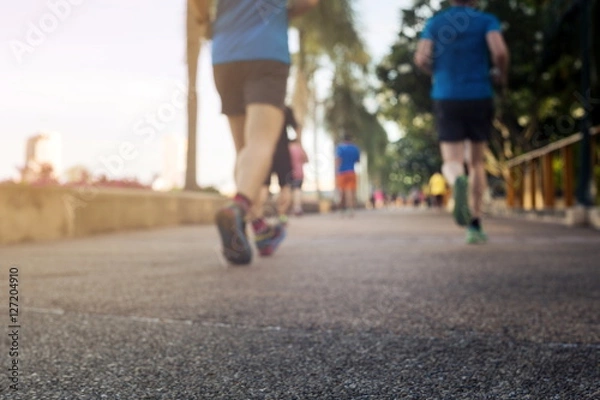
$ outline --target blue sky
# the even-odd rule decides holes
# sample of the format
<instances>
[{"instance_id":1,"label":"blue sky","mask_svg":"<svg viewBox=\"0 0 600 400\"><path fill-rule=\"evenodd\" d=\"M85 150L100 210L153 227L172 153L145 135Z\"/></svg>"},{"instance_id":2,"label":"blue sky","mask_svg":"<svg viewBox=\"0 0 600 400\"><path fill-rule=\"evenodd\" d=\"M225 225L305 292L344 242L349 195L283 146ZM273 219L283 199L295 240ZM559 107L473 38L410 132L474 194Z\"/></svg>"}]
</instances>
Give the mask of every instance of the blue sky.
<instances>
[{"instance_id":1,"label":"blue sky","mask_svg":"<svg viewBox=\"0 0 600 400\"><path fill-rule=\"evenodd\" d=\"M60 133L63 143L63 167L83 164L95 172L111 172L120 176L136 176L146 180L162 169L161 136L168 134L185 136L185 109L180 100L186 83L184 25L185 0L155 1L129 0L29 0L5 3L0 19L0 73L3 78L0 101L0 180L14 175L17 166L23 165L26 138L39 131ZM201 57L200 89L202 98L200 114L198 168L200 184L230 188L233 162L233 147L224 118L219 115L219 101L213 87L208 50ZM376 60L384 55L394 38L398 28L400 7L411 1L357 0L356 4L363 35ZM135 149L134 155L117 162L124 144Z\"/></svg>"}]
</instances>

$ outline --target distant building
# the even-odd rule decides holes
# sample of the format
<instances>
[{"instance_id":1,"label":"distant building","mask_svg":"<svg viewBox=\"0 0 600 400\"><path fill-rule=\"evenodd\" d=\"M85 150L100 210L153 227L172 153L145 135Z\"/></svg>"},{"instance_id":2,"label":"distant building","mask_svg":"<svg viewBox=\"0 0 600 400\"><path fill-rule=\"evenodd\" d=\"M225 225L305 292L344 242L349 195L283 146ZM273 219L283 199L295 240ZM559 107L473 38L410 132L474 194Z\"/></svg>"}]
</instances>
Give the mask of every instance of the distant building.
<instances>
[{"instance_id":1,"label":"distant building","mask_svg":"<svg viewBox=\"0 0 600 400\"><path fill-rule=\"evenodd\" d=\"M37 181L41 178L45 180L50 179L57 180L60 174L62 163L62 143L61 136L56 133L39 133L29 138L26 144L25 165L22 170L22 181L27 182L33 182Z\"/></svg>"},{"instance_id":2,"label":"distant building","mask_svg":"<svg viewBox=\"0 0 600 400\"><path fill-rule=\"evenodd\" d=\"M67 169L64 174L65 178L68 183L89 183L91 180L91 174L87 167L80 165L76 165Z\"/></svg>"},{"instance_id":3,"label":"distant building","mask_svg":"<svg viewBox=\"0 0 600 400\"><path fill-rule=\"evenodd\" d=\"M162 170L159 177L154 180L153 187L156 190L167 191L183 187L185 179L186 158L187 146L187 142L184 137L172 134L163 136L163 157Z\"/></svg>"}]
</instances>

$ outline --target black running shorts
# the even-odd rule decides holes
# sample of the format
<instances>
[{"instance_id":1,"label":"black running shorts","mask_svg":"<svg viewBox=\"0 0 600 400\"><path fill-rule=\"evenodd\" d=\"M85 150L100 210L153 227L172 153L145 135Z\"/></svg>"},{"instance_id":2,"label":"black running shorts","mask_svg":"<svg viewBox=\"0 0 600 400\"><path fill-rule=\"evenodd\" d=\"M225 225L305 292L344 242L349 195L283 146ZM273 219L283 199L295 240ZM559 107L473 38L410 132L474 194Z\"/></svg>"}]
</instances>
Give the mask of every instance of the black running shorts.
<instances>
[{"instance_id":1,"label":"black running shorts","mask_svg":"<svg viewBox=\"0 0 600 400\"><path fill-rule=\"evenodd\" d=\"M455 142L468 140L474 142L485 142L489 141L491 133L494 114L494 105L492 99L476 99L472 100L438 100L434 101L434 113L438 135L439 142Z\"/></svg>"}]
</instances>

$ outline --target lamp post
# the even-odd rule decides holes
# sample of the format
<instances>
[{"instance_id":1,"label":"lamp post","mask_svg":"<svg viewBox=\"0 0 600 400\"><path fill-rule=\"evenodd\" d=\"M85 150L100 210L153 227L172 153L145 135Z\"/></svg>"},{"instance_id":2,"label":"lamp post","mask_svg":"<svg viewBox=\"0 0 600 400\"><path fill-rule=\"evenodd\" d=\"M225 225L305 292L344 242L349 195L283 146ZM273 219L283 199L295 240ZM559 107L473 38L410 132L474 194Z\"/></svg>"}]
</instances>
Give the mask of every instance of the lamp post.
<instances>
[{"instance_id":1,"label":"lamp post","mask_svg":"<svg viewBox=\"0 0 600 400\"><path fill-rule=\"evenodd\" d=\"M590 80L591 70L591 46L590 39L591 23L590 0L580 0L581 25L581 56L582 60L581 77L581 85L584 114L581 124L582 135L580 165L581 170L578 191L577 195L579 204L584 207L588 207L592 205L591 190L590 190L592 174L591 155L591 118L590 114L591 106L591 84Z\"/></svg>"},{"instance_id":2,"label":"lamp post","mask_svg":"<svg viewBox=\"0 0 600 400\"><path fill-rule=\"evenodd\" d=\"M313 157L314 161L315 181L315 187L318 201L322 200L322 195L320 187L320 182L319 159L318 155L319 150L318 139L319 139L318 130L319 124L318 111L318 107L320 104L317 99L316 86L316 80L313 72L312 77L313 84L312 97L312 109L313 118L312 118L314 134L313 150L314 154Z\"/></svg>"}]
</instances>

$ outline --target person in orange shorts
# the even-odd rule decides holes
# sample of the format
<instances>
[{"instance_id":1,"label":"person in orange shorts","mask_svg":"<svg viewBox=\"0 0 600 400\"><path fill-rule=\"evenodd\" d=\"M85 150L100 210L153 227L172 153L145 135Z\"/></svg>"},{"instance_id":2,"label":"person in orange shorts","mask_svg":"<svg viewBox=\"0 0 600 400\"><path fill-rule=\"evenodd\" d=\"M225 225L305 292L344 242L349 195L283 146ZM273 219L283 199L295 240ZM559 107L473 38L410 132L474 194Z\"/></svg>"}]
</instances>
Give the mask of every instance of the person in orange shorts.
<instances>
[{"instance_id":1,"label":"person in orange shorts","mask_svg":"<svg viewBox=\"0 0 600 400\"><path fill-rule=\"evenodd\" d=\"M352 217L356 205L356 199L357 179L355 171L355 164L360 161L360 150L352 141L351 135L345 133L343 140L336 148L336 184L341 196L341 206L343 211L349 211Z\"/></svg>"}]
</instances>

